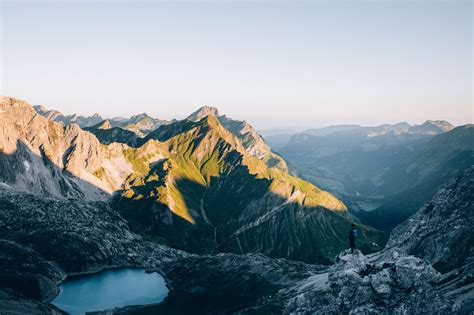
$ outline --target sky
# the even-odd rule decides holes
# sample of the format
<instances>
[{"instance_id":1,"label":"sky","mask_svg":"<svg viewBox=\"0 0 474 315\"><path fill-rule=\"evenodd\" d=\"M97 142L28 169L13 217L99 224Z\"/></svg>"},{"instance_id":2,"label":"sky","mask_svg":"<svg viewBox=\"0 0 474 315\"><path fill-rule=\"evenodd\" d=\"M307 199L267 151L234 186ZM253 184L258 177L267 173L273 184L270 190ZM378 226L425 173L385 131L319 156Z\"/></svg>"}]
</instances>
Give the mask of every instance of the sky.
<instances>
[{"instance_id":1,"label":"sky","mask_svg":"<svg viewBox=\"0 0 474 315\"><path fill-rule=\"evenodd\" d=\"M419 123L429 119L444 119L458 125L473 122L473 3L469 1L300 1L143 1L139 2L121 1L16 1L0 0L1 33L0 42L0 94L19 98L70 114L90 115L96 112L106 117L125 116L145 112L160 119L183 118L202 105L217 106L221 112L233 118L247 120L259 128L292 127L315 127L346 123L370 125L403 121Z\"/></svg>"}]
</instances>

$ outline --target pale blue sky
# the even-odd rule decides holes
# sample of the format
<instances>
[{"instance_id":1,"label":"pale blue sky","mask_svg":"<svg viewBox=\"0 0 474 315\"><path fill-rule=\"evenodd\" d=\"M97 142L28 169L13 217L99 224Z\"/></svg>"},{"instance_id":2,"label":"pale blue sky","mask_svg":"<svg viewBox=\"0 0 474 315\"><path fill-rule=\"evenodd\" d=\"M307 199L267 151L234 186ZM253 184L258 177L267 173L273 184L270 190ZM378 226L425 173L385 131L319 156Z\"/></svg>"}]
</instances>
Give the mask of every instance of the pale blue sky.
<instances>
[{"instance_id":1,"label":"pale blue sky","mask_svg":"<svg viewBox=\"0 0 474 315\"><path fill-rule=\"evenodd\" d=\"M473 6L471 1L366 2L314 1L292 3L288 1L204 2L91 2L1 1L1 28L1 93L59 110L65 113L91 114L97 112L105 116L126 116L142 112L161 118L182 118L203 104L214 105L229 116L250 121L259 128L278 126L318 126L345 123L375 124L402 121L417 123L429 119L446 119L458 125L473 121L472 62L472 30Z\"/></svg>"}]
</instances>

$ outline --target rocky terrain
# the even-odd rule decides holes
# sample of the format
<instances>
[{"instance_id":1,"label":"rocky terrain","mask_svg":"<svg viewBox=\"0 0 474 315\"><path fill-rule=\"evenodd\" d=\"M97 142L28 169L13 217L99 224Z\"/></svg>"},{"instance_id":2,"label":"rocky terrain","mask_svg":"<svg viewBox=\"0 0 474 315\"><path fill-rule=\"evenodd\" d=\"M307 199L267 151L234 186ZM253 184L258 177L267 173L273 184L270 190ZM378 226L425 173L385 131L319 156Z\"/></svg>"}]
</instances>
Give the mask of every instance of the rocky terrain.
<instances>
[{"instance_id":1,"label":"rocky terrain","mask_svg":"<svg viewBox=\"0 0 474 315\"><path fill-rule=\"evenodd\" d=\"M292 314L378 314L446 313L465 314L474 311L473 240L470 230L473 224L474 167L451 173L442 163L433 168L447 170L444 176L452 178L416 214L392 231L387 247L378 252L386 242L386 235L355 220L340 200L306 181L290 175L282 163L271 163L274 154L250 125L219 115L215 108L205 107L184 120L161 125L132 144L112 139L107 143L98 131L114 128L111 123L102 122L88 131L73 123L62 124L44 117L23 101L2 96L0 106L0 312L8 314L61 314L59 310L48 303L58 292L58 284L68 276L118 267L139 267L161 270L171 291L163 303L144 307L129 307L112 312L131 314L181 313ZM358 249L353 254L346 250L348 228L353 221L359 226ZM470 126L442 134L470 132ZM429 151L427 160L445 152ZM453 142L451 153L461 146Z\"/></svg>"}]
</instances>

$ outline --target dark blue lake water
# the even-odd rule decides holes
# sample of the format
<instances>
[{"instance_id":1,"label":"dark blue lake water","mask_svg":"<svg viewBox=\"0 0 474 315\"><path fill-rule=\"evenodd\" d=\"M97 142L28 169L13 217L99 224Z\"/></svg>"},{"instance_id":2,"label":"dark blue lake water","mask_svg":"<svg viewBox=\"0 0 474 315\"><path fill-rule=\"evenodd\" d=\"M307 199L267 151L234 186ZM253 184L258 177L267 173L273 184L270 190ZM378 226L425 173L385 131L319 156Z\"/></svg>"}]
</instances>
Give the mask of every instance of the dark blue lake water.
<instances>
[{"instance_id":1,"label":"dark blue lake water","mask_svg":"<svg viewBox=\"0 0 474 315\"><path fill-rule=\"evenodd\" d=\"M60 309L72 314L83 314L90 311L97 311L133 305L144 305L158 303L162 301L167 296L168 292L164 278L159 274L155 272L151 273L147 273L142 269L135 269L128 268L122 269L107 270L96 274L71 278L67 280L60 285L60 293L51 303Z\"/></svg>"}]
</instances>

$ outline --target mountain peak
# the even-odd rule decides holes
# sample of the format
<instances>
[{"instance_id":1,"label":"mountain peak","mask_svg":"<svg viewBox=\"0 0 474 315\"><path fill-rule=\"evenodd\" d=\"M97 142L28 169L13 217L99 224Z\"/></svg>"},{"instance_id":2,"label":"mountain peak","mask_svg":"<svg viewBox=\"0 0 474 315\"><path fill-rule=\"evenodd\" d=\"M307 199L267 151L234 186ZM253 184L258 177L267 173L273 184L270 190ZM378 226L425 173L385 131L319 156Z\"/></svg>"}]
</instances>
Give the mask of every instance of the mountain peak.
<instances>
[{"instance_id":1,"label":"mountain peak","mask_svg":"<svg viewBox=\"0 0 474 315\"><path fill-rule=\"evenodd\" d=\"M409 131L412 133L425 134L431 134L433 135L443 133L452 130L455 126L448 122L443 120L428 120L423 123L423 124L410 127Z\"/></svg>"},{"instance_id":2,"label":"mountain peak","mask_svg":"<svg viewBox=\"0 0 474 315\"><path fill-rule=\"evenodd\" d=\"M428 124L436 126L444 130L444 131L448 131L456 127L447 121L443 120L428 120L423 124Z\"/></svg>"},{"instance_id":3,"label":"mountain peak","mask_svg":"<svg viewBox=\"0 0 474 315\"><path fill-rule=\"evenodd\" d=\"M215 116L219 116L219 113L218 108L206 105L194 112L185 119L193 121L198 121L202 119L202 118L210 115Z\"/></svg>"},{"instance_id":4,"label":"mountain peak","mask_svg":"<svg viewBox=\"0 0 474 315\"><path fill-rule=\"evenodd\" d=\"M99 123L94 126L93 127L93 128L100 129L111 129L112 127L112 125L111 125L109 120L107 119Z\"/></svg>"},{"instance_id":5,"label":"mountain peak","mask_svg":"<svg viewBox=\"0 0 474 315\"><path fill-rule=\"evenodd\" d=\"M46 113L47 111L47 109L42 105L37 105L33 106L33 107L37 113L42 114Z\"/></svg>"},{"instance_id":6,"label":"mountain peak","mask_svg":"<svg viewBox=\"0 0 474 315\"><path fill-rule=\"evenodd\" d=\"M147 117L151 117L145 112L143 112L143 113L131 116L130 120L140 120Z\"/></svg>"}]
</instances>

